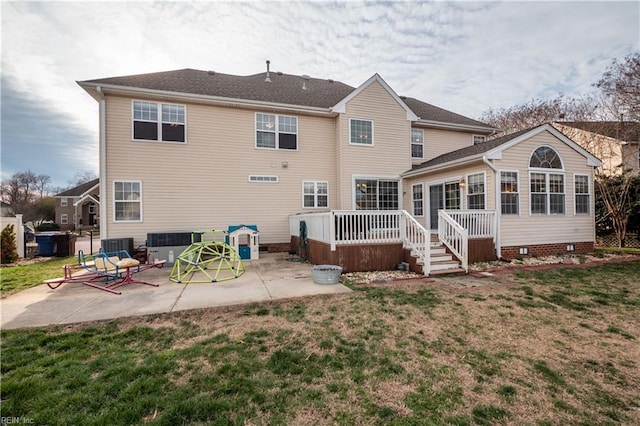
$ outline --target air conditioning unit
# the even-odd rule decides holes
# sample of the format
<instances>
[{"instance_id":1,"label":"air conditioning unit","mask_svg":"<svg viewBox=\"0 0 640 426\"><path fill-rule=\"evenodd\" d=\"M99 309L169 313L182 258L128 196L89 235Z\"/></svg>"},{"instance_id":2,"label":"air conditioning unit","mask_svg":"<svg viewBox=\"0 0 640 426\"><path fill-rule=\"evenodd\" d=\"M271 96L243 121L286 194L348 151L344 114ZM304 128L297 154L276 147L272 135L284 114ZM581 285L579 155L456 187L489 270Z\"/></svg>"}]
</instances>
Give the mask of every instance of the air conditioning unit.
<instances>
[{"instance_id":1,"label":"air conditioning unit","mask_svg":"<svg viewBox=\"0 0 640 426\"><path fill-rule=\"evenodd\" d=\"M166 231L164 232L147 233L147 252L158 260L166 260L168 264L173 264L182 252L192 244L192 231Z\"/></svg>"}]
</instances>

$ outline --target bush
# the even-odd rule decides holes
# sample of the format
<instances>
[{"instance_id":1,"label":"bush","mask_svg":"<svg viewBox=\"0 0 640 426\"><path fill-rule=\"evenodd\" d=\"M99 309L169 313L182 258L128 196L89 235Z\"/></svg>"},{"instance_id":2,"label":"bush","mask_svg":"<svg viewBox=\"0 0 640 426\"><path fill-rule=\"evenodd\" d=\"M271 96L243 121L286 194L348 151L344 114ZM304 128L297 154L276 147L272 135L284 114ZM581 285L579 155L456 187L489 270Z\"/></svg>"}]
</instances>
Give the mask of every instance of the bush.
<instances>
[{"instance_id":1,"label":"bush","mask_svg":"<svg viewBox=\"0 0 640 426\"><path fill-rule=\"evenodd\" d=\"M42 223L36 227L36 231L39 232L58 231L60 230L60 226L58 224L54 223Z\"/></svg>"},{"instance_id":2,"label":"bush","mask_svg":"<svg viewBox=\"0 0 640 426\"><path fill-rule=\"evenodd\" d=\"M16 242L16 237L14 227L14 225L7 225L0 234L0 262L3 264L9 264L14 262L18 257Z\"/></svg>"}]
</instances>

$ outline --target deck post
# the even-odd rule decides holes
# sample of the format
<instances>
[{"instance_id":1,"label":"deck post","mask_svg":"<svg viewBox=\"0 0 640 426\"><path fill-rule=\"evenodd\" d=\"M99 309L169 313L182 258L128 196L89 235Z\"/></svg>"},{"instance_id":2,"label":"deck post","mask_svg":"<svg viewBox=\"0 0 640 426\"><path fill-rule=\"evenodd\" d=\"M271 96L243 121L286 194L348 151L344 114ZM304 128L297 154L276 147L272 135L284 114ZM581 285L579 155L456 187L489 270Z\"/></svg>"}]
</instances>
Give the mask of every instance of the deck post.
<instances>
[{"instance_id":1,"label":"deck post","mask_svg":"<svg viewBox=\"0 0 640 426\"><path fill-rule=\"evenodd\" d=\"M335 218L335 212L331 209L329 217L328 215L329 221L329 239L330 243L331 251L335 251L336 249L336 239Z\"/></svg>"}]
</instances>

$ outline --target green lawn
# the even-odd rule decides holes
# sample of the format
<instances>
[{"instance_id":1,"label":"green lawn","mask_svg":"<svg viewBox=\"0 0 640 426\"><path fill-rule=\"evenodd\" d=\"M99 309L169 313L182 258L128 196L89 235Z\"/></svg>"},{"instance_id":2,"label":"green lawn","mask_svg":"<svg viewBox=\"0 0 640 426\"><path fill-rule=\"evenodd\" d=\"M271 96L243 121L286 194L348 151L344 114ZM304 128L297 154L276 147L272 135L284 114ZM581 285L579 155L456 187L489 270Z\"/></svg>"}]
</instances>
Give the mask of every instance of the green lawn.
<instances>
[{"instance_id":1,"label":"green lawn","mask_svg":"<svg viewBox=\"0 0 640 426\"><path fill-rule=\"evenodd\" d=\"M63 266L66 264L76 264L78 260L74 257L68 257L17 266L11 266L0 268L0 292L4 296L41 284L44 280L63 276Z\"/></svg>"},{"instance_id":2,"label":"green lawn","mask_svg":"<svg viewBox=\"0 0 640 426\"><path fill-rule=\"evenodd\" d=\"M434 281L424 280L368 285L352 284L353 294L238 307L204 310L74 326L2 331L2 416L32 419L35 424L354 424L407 425L430 424L470 425L509 424L553 425L560 424L640 424L640 279L640 261L587 268L518 273L485 280L490 286L456 290Z\"/></svg>"}]
</instances>

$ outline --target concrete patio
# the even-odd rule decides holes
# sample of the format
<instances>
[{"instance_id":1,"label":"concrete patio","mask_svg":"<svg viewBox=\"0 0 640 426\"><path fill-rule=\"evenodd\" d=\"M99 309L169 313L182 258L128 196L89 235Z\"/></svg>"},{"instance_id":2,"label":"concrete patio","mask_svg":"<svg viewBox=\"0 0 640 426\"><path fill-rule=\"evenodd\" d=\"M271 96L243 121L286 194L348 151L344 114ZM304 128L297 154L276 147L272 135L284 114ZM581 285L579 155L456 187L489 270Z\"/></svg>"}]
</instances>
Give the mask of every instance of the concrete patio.
<instances>
[{"instance_id":1,"label":"concrete patio","mask_svg":"<svg viewBox=\"0 0 640 426\"><path fill-rule=\"evenodd\" d=\"M7 329L73 323L179 311L202 308L224 306L325 294L345 293L352 291L341 284L329 285L318 285L313 282L309 264L289 261L288 254L263 254L261 260L245 261L246 272L236 279L214 283L178 284L169 280L170 266L159 269L152 269L136 274L136 278L160 285L155 287L138 284L121 287L122 295L116 295L77 283L64 284L53 291L44 284L9 296L0 300L1 315L0 328Z\"/></svg>"}]
</instances>

